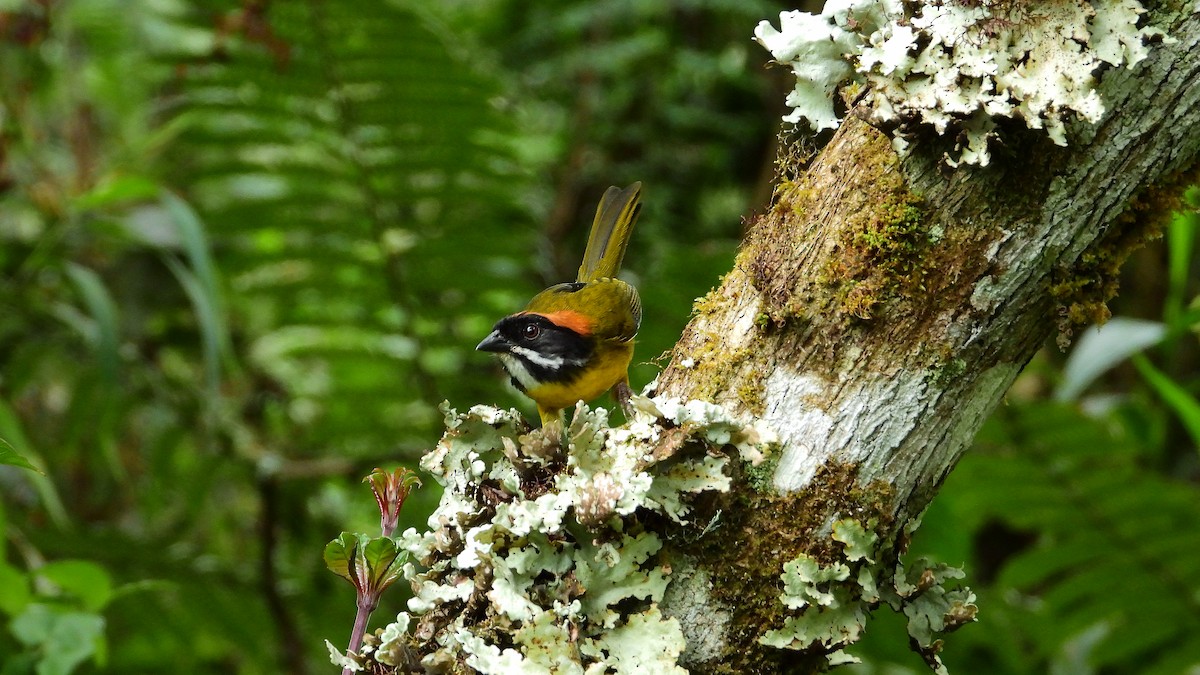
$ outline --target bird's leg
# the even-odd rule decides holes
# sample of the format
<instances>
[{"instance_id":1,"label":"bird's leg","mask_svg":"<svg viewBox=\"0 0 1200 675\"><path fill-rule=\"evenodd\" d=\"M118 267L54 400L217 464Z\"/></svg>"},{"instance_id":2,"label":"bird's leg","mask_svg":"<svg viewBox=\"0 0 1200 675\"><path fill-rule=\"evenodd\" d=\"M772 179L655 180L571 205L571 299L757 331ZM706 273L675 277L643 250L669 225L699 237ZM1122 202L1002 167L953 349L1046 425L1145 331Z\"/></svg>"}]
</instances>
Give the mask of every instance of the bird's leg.
<instances>
[{"instance_id":1,"label":"bird's leg","mask_svg":"<svg viewBox=\"0 0 1200 675\"><path fill-rule=\"evenodd\" d=\"M545 428L556 422L561 421L562 415L560 410L542 408L539 404L538 411L542 427Z\"/></svg>"},{"instance_id":2,"label":"bird's leg","mask_svg":"<svg viewBox=\"0 0 1200 675\"><path fill-rule=\"evenodd\" d=\"M565 436L566 426L562 409L544 409L539 404L538 409L543 435L556 441L563 448L567 447L565 440Z\"/></svg>"},{"instance_id":3,"label":"bird's leg","mask_svg":"<svg viewBox=\"0 0 1200 675\"><path fill-rule=\"evenodd\" d=\"M627 421L633 420L632 392L627 379L615 384L612 389L614 397L620 406Z\"/></svg>"}]
</instances>

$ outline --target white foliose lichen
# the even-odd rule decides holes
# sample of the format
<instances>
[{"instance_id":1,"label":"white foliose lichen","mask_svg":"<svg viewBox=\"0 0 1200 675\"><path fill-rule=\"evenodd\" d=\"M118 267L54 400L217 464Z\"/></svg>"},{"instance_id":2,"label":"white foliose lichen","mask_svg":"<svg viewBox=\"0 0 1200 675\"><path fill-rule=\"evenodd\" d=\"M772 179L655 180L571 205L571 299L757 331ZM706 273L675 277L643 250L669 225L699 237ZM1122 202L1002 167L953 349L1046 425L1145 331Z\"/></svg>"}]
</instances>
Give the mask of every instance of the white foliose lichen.
<instances>
[{"instance_id":1,"label":"white foliose lichen","mask_svg":"<svg viewBox=\"0 0 1200 675\"><path fill-rule=\"evenodd\" d=\"M941 636L975 620L975 595L966 587L946 588L946 582L964 577L961 570L941 564L930 565L924 558L911 565L904 565L890 545L879 547L873 521L868 528L852 518L835 521L832 527L832 538L842 546L844 560L822 564L814 558L803 554L785 564L781 578L784 588L778 600L791 612L780 627L766 631L760 639L761 644L782 649L824 653L829 665L854 662L856 658L840 650L857 642L865 629L869 611L885 603L908 618L907 630L911 645L935 672L944 675L946 670L938 655L942 645ZM905 535L910 536L920 522L918 518L906 524ZM889 558L891 562L876 565L876 559Z\"/></svg>"},{"instance_id":2,"label":"white foliose lichen","mask_svg":"<svg viewBox=\"0 0 1200 675\"><path fill-rule=\"evenodd\" d=\"M663 616L658 607L670 580L671 569L657 559L662 540L642 525L647 516L687 525L696 494L730 489L727 467L734 457L757 464L776 440L764 427L743 424L718 407L707 403L638 397L633 419L621 427L608 427L607 411L580 406L566 430L529 430L518 412L477 405L464 414L446 409L447 432L437 447L420 462L445 491L423 534L410 528L400 539L421 566L406 564L405 575L415 589L408 611L382 633L376 655L418 654L427 669L464 666L482 673L544 673L594 675L609 673L684 674L676 662L686 646L678 620Z\"/></svg>"},{"instance_id":3,"label":"white foliose lichen","mask_svg":"<svg viewBox=\"0 0 1200 675\"><path fill-rule=\"evenodd\" d=\"M833 100L840 89L852 83L865 84L862 96L878 126L896 129L892 141L899 152L906 147L905 133L916 123L930 126L940 134L956 133L956 148L946 163L986 166L990 160L988 141L996 136L996 118L1009 118L1044 131L1057 145L1066 145L1065 124L1075 119L1096 123L1106 110L1096 87L1096 73L1104 66L1131 67L1146 57L1152 40L1173 41L1156 28L1138 25L1146 11L1138 0L929 0L913 4L892 0L828 0L820 16L798 11L782 12L778 30L765 20L755 29L755 39L768 49L777 62L792 67L798 81L786 101L794 110L783 120L794 123L806 122L816 131L838 126Z\"/></svg>"}]
</instances>

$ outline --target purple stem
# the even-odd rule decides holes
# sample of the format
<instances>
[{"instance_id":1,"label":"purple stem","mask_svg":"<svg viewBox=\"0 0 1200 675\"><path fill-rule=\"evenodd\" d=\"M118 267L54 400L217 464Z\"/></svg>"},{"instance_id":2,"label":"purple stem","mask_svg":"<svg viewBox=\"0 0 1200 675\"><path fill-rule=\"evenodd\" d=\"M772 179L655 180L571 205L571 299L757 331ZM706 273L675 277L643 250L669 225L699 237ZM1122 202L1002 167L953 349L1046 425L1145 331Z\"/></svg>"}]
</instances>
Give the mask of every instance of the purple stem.
<instances>
[{"instance_id":1,"label":"purple stem","mask_svg":"<svg viewBox=\"0 0 1200 675\"><path fill-rule=\"evenodd\" d=\"M351 637L347 653L354 652L356 654L361 647L369 617L377 605L377 602L371 602L369 598L362 598L363 602L359 602ZM342 675L353 675L353 671L348 667L343 669Z\"/></svg>"}]
</instances>

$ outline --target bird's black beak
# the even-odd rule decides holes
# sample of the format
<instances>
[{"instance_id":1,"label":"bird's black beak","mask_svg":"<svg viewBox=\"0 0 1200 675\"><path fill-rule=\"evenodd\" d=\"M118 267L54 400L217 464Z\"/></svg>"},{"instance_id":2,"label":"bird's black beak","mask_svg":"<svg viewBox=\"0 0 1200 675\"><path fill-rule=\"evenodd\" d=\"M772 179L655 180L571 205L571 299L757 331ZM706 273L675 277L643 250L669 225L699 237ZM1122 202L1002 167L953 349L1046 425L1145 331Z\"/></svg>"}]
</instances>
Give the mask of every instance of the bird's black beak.
<instances>
[{"instance_id":1,"label":"bird's black beak","mask_svg":"<svg viewBox=\"0 0 1200 675\"><path fill-rule=\"evenodd\" d=\"M476 348L477 351L494 352L508 352L509 342L500 335L499 331L495 330L479 343Z\"/></svg>"}]
</instances>

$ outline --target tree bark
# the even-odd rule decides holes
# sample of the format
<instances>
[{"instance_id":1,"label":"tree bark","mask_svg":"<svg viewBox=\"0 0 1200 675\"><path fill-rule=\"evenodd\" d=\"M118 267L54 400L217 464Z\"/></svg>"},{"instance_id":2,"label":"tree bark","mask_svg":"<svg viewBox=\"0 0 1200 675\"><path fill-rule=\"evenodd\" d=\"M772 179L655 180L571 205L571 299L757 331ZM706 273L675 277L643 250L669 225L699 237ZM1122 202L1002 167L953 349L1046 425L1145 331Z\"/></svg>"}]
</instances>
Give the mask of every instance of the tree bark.
<instances>
[{"instance_id":1,"label":"tree bark","mask_svg":"<svg viewBox=\"0 0 1200 675\"><path fill-rule=\"evenodd\" d=\"M1117 268L1131 250L1152 235L1195 173L1200 145L1200 16L1189 3L1165 2L1151 8L1151 21L1177 41L1152 47L1150 57L1132 69L1103 72L1101 92L1109 112L1098 125L1077 124L1065 149L1013 124L990 167L946 169L940 160L950 141L928 135L899 159L885 136L852 113L804 172L786 166L769 211L754 222L732 271L698 306L659 382L659 393L710 400L769 423L782 438L771 494L753 491L744 482L706 545L675 546L673 563L679 583L663 604L681 620L690 645L686 664L695 672L808 671L824 662L761 646L757 639L776 621L781 564L802 554L829 561L838 550L830 540L831 524L845 516L876 524L880 557L898 556L907 542L904 527L920 514L1019 372L1050 336L1106 318L1105 302L1115 290Z\"/></svg>"}]
</instances>

